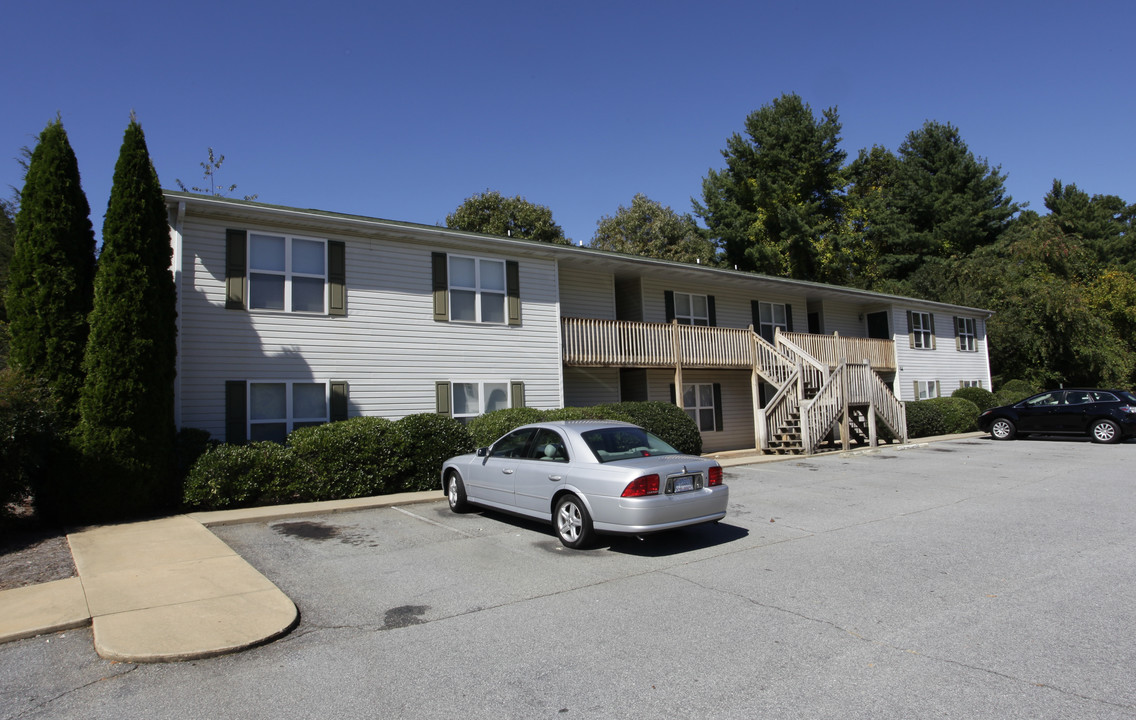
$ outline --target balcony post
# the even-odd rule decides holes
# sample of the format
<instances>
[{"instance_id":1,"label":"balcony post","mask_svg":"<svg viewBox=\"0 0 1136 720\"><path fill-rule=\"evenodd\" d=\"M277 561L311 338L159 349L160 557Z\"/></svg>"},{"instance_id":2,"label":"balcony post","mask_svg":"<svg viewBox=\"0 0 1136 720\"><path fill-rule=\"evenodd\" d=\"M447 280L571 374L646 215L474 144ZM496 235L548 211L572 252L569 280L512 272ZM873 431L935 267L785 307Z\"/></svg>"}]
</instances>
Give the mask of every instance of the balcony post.
<instances>
[{"instance_id":1,"label":"balcony post","mask_svg":"<svg viewBox=\"0 0 1136 720\"><path fill-rule=\"evenodd\" d=\"M675 403L680 409L684 409L683 392L682 359L682 351L679 325L676 319L671 321L671 329L675 367Z\"/></svg>"}]
</instances>

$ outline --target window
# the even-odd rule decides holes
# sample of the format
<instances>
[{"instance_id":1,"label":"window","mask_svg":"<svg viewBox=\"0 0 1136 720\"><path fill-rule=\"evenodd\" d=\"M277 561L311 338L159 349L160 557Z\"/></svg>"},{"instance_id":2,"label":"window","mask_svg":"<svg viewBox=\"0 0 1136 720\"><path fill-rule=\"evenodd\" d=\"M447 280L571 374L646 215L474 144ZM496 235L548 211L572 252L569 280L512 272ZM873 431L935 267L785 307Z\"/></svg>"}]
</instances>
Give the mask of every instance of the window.
<instances>
[{"instance_id":1,"label":"window","mask_svg":"<svg viewBox=\"0 0 1136 720\"><path fill-rule=\"evenodd\" d=\"M680 324L703 326L710 326L710 320L708 296L674 292L675 318Z\"/></svg>"},{"instance_id":2,"label":"window","mask_svg":"<svg viewBox=\"0 0 1136 720\"><path fill-rule=\"evenodd\" d=\"M452 392L452 416L464 423L477 416L489 412L510 407L509 400L509 382L468 382L462 383L456 382L451 384Z\"/></svg>"},{"instance_id":3,"label":"window","mask_svg":"<svg viewBox=\"0 0 1136 720\"><path fill-rule=\"evenodd\" d=\"M977 352L976 337L976 320L972 318L955 317L956 325L957 348L959 351L970 352Z\"/></svg>"},{"instance_id":4,"label":"window","mask_svg":"<svg viewBox=\"0 0 1136 720\"><path fill-rule=\"evenodd\" d=\"M981 387L981 380L961 380L960 383L960 388L975 387Z\"/></svg>"},{"instance_id":5,"label":"window","mask_svg":"<svg viewBox=\"0 0 1136 720\"><path fill-rule=\"evenodd\" d=\"M504 261L455 256L451 255L449 259L449 318L454 321L505 324L506 290L506 273Z\"/></svg>"},{"instance_id":6,"label":"window","mask_svg":"<svg viewBox=\"0 0 1136 720\"><path fill-rule=\"evenodd\" d=\"M775 339L775 329L779 328L787 333L789 329L787 319L786 305L782 303L759 302L759 335L769 343L773 343Z\"/></svg>"},{"instance_id":7,"label":"window","mask_svg":"<svg viewBox=\"0 0 1136 720\"><path fill-rule=\"evenodd\" d=\"M716 423L716 409L714 385L709 383L703 384L683 384L683 407L686 413L695 421L700 431L714 431L720 429Z\"/></svg>"},{"instance_id":8,"label":"window","mask_svg":"<svg viewBox=\"0 0 1136 720\"><path fill-rule=\"evenodd\" d=\"M322 382L248 382L248 438L252 441L273 441L283 443L288 434L297 428L327 423L329 419L328 385Z\"/></svg>"},{"instance_id":9,"label":"window","mask_svg":"<svg viewBox=\"0 0 1136 720\"><path fill-rule=\"evenodd\" d=\"M326 305L327 254L326 241L286 236L248 233L248 280L249 284L248 307L252 309L278 310L288 312L324 314Z\"/></svg>"},{"instance_id":10,"label":"window","mask_svg":"<svg viewBox=\"0 0 1136 720\"><path fill-rule=\"evenodd\" d=\"M922 400L940 397L939 386L939 381L915 381L915 394L916 400Z\"/></svg>"},{"instance_id":11,"label":"window","mask_svg":"<svg viewBox=\"0 0 1136 720\"><path fill-rule=\"evenodd\" d=\"M910 311L908 315L909 321L909 335L912 348L921 349L934 349L934 338L933 319L930 313Z\"/></svg>"}]
</instances>

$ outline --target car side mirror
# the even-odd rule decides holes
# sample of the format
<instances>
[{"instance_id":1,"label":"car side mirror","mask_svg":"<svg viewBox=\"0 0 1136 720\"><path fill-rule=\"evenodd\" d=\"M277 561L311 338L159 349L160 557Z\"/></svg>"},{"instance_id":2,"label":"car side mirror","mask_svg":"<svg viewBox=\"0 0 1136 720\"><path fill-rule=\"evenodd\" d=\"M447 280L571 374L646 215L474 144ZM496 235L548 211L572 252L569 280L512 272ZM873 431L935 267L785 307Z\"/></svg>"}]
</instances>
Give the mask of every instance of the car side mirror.
<instances>
[{"instance_id":1,"label":"car side mirror","mask_svg":"<svg viewBox=\"0 0 1136 720\"><path fill-rule=\"evenodd\" d=\"M489 453L489 447L478 447L475 454L479 457L487 457Z\"/></svg>"}]
</instances>

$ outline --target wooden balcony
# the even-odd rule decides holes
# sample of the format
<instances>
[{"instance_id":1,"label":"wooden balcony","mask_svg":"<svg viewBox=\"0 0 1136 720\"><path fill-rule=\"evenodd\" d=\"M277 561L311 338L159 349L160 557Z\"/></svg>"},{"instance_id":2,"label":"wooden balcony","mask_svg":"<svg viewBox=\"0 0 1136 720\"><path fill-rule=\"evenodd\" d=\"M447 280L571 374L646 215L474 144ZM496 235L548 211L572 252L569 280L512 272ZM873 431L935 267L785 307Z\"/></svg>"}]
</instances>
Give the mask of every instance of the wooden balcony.
<instances>
[{"instance_id":1,"label":"wooden balcony","mask_svg":"<svg viewBox=\"0 0 1136 720\"><path fill-rule=\"evenodd\" d=\"M843 361L854 363L868 362L873 370L880 372L891 372L896 370L896 360L894 342L890 340L789 332L785 333L778 332L779 336L792 342L810 355L831 368L835 368Z\"/></svg>"},{"instance_id":2,"label":"wooden balcony","mask_svg":"<svg viewBox=\"0 0 1136 720\"><path fill-rule=\"evenodd\" d=\"M767 343L757 347L750 329L693 326L670 323L651 323L562 317L563 363L570 366L660 368L686 367L690 368L751 369L757 364L764 368L772 365L761 353L762 348L775 355ZM782 336L833 369L845 358L850 362L868 361L874 370L891 371L895 369L894 343L886 340L786 332Z\"/></svg>"},{"instance_id":3,"label":"wooden balcony","mask_svg":"<svg viewBox=\"0 0 1136 720\"><path fill-rule=\"evenodd\" d=\"M754 349L752 335L748 329L739 329L683 325L671 323L651 323L562 317L563 363L570 366L658 368L675 367L749 369L753 367Z\"/></svg>"}]
</instances>

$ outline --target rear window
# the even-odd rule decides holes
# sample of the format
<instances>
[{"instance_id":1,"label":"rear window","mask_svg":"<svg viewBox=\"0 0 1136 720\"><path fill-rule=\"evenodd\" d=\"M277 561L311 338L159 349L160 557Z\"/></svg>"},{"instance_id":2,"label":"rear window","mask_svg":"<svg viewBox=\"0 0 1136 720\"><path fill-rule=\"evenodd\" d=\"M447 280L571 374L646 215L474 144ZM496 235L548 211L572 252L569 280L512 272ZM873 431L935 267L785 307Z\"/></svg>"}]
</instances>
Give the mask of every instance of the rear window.
<instances>
[{"instance_id":1,"label":"rear window","mask_svg":"<svg viewBox=\"0 0 1136 720\"><path fill-rule=\"evenodd\" d=\"M1136 395L1130 392L1122 391L1119 394L1122 400L1126 402L1131 405L1136 405Z\"/></svg>"},{"instance_id":2,"label":"rear window","mask_svg":"<svg viewBox=\"0 0 1136 720\"><path fill-rule=\"evenodd\" d=\"M680 454L677 450L656 436L640 428L611 427L583 432L582 437L599 462L603 463L639 457Z\"/></svg>"}]
</instances>

